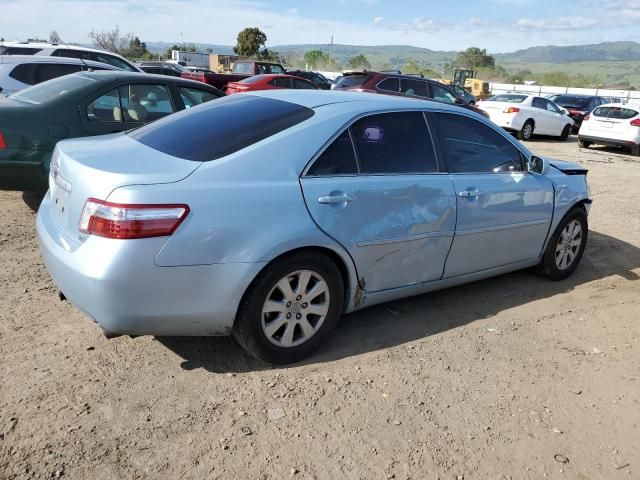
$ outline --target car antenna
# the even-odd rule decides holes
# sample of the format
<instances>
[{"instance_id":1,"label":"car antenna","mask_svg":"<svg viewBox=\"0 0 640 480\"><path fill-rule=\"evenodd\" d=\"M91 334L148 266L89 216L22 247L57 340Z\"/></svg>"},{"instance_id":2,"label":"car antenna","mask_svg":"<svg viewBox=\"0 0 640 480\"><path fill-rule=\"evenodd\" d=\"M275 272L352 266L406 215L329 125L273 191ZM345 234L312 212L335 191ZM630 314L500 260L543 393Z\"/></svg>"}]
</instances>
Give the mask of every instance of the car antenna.
<instances>
[{"instance_id":1,"label":"car antenna","mask_svg":"<svg viewBox=\"0 0 640 480\"><path fill-rule=\"evenodd\" d=\"M92 67L85 62L85 61L81 56L80 58L79 58L86 68L87 66L87 71L93 71ZM58 43L60 43L69 48L70 48L70 45L66 42L60 38Z\"/></svg>"}]
</instances>

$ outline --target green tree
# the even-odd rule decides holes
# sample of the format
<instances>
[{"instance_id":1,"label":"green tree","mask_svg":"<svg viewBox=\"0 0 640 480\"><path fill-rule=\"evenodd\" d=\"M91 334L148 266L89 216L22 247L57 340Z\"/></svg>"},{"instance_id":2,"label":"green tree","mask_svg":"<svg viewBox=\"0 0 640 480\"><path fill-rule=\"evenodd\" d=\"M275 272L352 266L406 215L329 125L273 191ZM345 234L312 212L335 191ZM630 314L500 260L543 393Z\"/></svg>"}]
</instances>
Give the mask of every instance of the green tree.
<instances>
[{"instance_id":1,"label":"green tree","mask_svg":"<svg viewBox=\"0 0 640 480\"><path fill-rule=\"evenodd\" d=\"M195 45L196 44L188 43L186 44L179 45L175 44L168 48L165 53L167 57L171 57L171 54L172 50L176 50L186 52L197 52L197 49Z\"/></svg>"},{"instance_id":2,"label":"green tree","mask_svg":"<svg viewBox=\"0 0 640 480\"><path fill-rule=\"evenodd\" d=\"M148 57L149 52L147 48L146 43L141 41L138 36L134 36L130 41L127 50L124 55L129 58L136 59L140 59Z\"/></svg>"},{"instance_id":3,"label":"green tree","mask_svg":"<svg viewBox=\"0 0 640 480\"><path fill-rule=\"evenodd\" d=\"M495 68L495 58L487 54L486 49L480 49L476 47L471 47L459 53L454 63L454 66L475 69L479 67L484 67Z\"/></svg>"},{"instance_id":4,"label":"green tree","mask_svg":"<svg viewBox=\"0 0 640 480\"><path fill-rule=\"evenodd\" d=\"M303 56L304 61L308 66L308 67L312 69L316 69L321 68L321 66L327 63L329 59L327 54L320 50L311 50L304 53L304 58Z\"/></svg>"},{"instance_id":5,"label":"green tree","mask_svg":"<svg viewBox=\"0 0 640 480\"><path fill-rule=\"evenodd\" d=\"M237 44L233 49L236 54L240 56L260 56L260 49L266 44L267 38L266 34L256 27L252 28L245 28L237 35Z\"/></svg>"},{"instance_id":6,"label":"green tree","mask_svg":"<svg viewBox=\"0 0 640 480\"><path fill-rule=\"evenodd\" d=\"M371 65L366 56L362 54L360 54L350 58L347 62L347 67L351 69L371 69Z\"/></svg>"}]
</instances>

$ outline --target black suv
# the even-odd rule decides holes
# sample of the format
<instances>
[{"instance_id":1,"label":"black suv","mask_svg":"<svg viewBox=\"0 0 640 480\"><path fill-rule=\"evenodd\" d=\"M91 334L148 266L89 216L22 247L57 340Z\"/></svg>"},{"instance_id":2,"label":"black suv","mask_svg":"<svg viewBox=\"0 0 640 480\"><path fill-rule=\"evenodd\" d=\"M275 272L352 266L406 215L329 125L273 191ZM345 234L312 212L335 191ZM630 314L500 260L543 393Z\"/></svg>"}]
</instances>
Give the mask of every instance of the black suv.
<instances>
[{"instance_id":1,"label":"black suv","mask_svg":"<svg viewBox=\"0 0 640 480\"><path fill-rule=\"evenodd\" d=\"M454 93L451 87L432 79L425 78L421 75L410 75L393 72L383 72L363 71L361 72L348 72L340 79L334 89L395 95L432 100L444 103L458 105L480 114L488 118L488 114L482 110L471 105Z\"/></svg>"},{"instance_id":2,"label":"black suv","mask_svg":"<svg viewBox=\"0 0 640 480\"><path fill-rule=\"evenodd\" d=\"M599 106L608 102L604 97L578 94L561 94L549 97L555 104L564 108L568 111L568 115L574 120L575 124L573 129L575 134L577 132L585 116Z\"/></svg>"},{"instance_id":3,"label":"black suv","mask_svg":"<svg viewBox=\"0 0 640 480\"><path fill-rule=\"evenodd\" d=\"M181 77L182 72L188 72L189 70L182 66L174 63L158 61L149 61L145 62L141 62L136 65L145 72L151 74L156 74L177 77Z\"/></svg>"}]
</instances>

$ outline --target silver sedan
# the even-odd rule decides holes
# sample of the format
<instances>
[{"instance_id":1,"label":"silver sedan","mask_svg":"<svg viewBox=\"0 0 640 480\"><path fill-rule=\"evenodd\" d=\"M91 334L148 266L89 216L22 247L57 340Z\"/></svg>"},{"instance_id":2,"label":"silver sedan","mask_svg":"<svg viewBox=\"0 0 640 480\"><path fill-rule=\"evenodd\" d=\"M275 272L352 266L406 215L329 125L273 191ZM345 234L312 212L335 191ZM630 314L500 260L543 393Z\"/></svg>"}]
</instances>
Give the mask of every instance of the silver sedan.
<instances>
[{"instance_id":1,"label":"silver sedan","mask_svg":"<svg viewBox=\"0 0 640 480\"><path fill-rule=\"evenodd\" d=\"M236 95L178 113L124 134L59 142L53 157L48 192L38 212L37 230L44 261L62 295L96 321L107 335L233 335L248 352L265 362L280 363L296 361L312 353L327 338L342 314L379 303L534 266L551 279L567 278L578 265L587 241L589 197L585 170L578 165L535 157L520 143L481 116L454 106L382 95L304 91L270 91Z\"/></svg>"}]
</instances>

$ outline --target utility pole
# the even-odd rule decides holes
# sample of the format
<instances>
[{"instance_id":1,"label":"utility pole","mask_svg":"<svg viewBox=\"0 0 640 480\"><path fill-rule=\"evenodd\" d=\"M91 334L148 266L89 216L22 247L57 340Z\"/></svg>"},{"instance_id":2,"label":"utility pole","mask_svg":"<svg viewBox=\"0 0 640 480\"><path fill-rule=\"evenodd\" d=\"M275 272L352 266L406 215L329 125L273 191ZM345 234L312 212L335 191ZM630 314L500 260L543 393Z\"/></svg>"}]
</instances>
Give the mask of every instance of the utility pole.
<instances>
[{"instance_id":1,"label":"utility pole","mask_svg":"<svg viewBox=\"0 0 640 480\"><path fill-rule=\"evenodd\" d=\"M329 68L333 68L331 67L332 63L331 61L332 53L332 47L334 38L332 34L331 36L331 39L329 47Z\"/></svg>"},{"instance_id":2,"label":"utility pole","mask_svg":"<svg viewBox=\"0 0 640 480\"><path fill-rule=\"evenodd\" d=\"M181 44L180 51L183 51L184 50L183 37L183 32L180 33L181 40Z\"/></svg>"}]
</instances>

